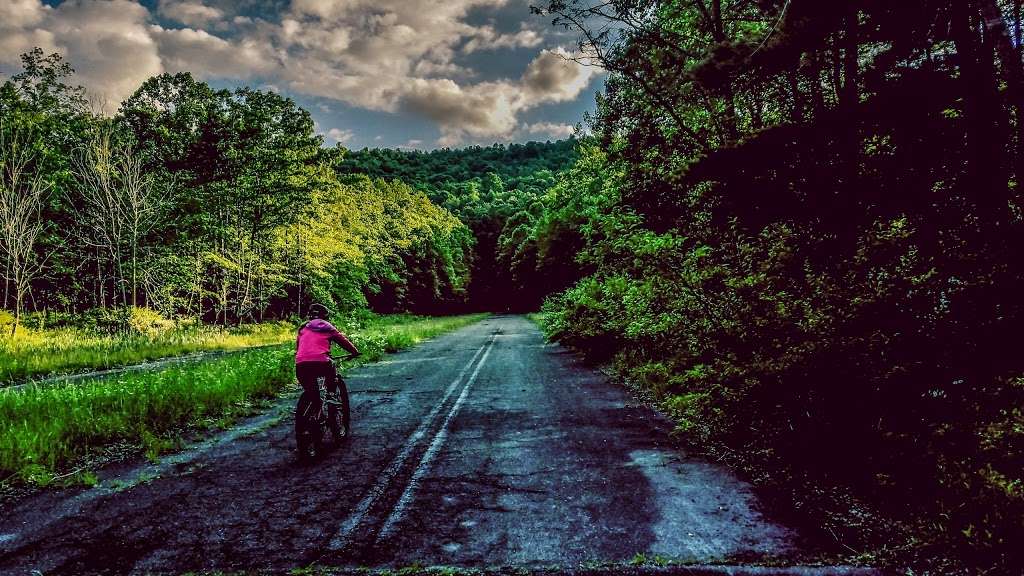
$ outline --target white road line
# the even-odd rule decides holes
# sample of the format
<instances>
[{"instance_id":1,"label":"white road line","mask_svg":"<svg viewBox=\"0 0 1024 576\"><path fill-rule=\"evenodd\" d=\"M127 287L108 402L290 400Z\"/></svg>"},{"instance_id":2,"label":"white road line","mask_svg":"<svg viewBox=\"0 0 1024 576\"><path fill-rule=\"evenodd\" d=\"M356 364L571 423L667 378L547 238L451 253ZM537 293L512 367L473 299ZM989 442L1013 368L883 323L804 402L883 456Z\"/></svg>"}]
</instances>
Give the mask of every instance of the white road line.
<instances>
[{"instance_id":1,"label":"white road line","mask_svg":"<svg viewBox=\"0 0 1024 576\"><path fill-rule=\"evenodd\" d=\"M379 540L389 535L412 500L415 490L419 485L420 481L447 438L449 423L460 410L468 394L470 389L487 359L491 350L491 346L489 346L467 382L457 400L452 407L411 477L407 486L383 525L377 538Z\"/></svg>"},{"instance_id":2,"label":"white road line","mask_svg":"<svg viewBox=\"0 0 1024 576\"><path fill-rule=\"evenodd\" d=\"M346 519L328 545L329 550L340 550L347 546L354 530L361 524L369 510L380 496L385 492L415 448L433 424L444 405L457 388L470 368L485 349L489 350L494 341L493 336L479 348L454 381L450 384L441 400L423 419L411 436L407 439L399 453L379 476L364 498L360 501L351 515Z\"/></svg>"}]
</instances>

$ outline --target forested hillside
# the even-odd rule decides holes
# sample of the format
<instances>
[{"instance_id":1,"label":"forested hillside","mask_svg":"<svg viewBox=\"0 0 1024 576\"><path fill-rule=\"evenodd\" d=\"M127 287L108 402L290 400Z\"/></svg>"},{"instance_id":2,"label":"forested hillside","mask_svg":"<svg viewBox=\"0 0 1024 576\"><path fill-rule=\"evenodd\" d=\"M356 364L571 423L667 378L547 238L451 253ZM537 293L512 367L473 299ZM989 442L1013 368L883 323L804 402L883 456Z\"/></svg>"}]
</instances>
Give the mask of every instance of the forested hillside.
<instances>
[{"instance_id":1,"label":"forested hillside","mask_svg":"<svg viewBox=\"0 0 1024 576\"><path fill-rule=\"evenodd\" d=\"M428 193L442 189L447 185L482 179L492 172L505 183L513 186L521 179L528 179L540 171L558 172L569 167L575 161L577 140L571 139L554 142L528 142L524 144L494 145L488 147L470 146L459 149L441 149L430 151L386 149L368 149L348 151L338 166L338 171L344 173L360 173L387 179L398 179Z\"/></svg>"},{"instance_id":2,"label":"forested hillside","mask_svg":"<svg viewBox=\"0 0 1024 576\"><path fill-rule=\"evenodd\" d=\"M398 179L426 193L431 200L452 212L472 230L476 242L471 267L468 305L475 309L529 311L538 308L544 296L567 286L562 272L539 267L532 253L523 246L532 240L536 220L544 211L545 199L556 182L556 175L570 168L576 159L578 140L570 139L556 142L497 145L486 147L473 146L458 150L444 149L429 152L377 149L347 152L337 168L340 173L364 174L374 178Z\"/></svg>"}]
</instances>

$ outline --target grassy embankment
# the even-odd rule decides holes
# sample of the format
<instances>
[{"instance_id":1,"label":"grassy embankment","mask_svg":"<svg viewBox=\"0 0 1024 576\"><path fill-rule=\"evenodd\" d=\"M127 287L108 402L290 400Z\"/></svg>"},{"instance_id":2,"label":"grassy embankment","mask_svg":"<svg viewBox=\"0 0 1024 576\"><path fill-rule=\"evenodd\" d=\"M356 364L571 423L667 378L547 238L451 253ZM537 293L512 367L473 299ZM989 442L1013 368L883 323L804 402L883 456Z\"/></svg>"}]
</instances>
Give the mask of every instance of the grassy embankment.
<instances>
[{"instance_id":1,"label":"grassy embankment","mask_svg":"<svg viewBox=\"0 0 1024 576\"><path fill-rule=\"evenodd\" d=\"M117 443L127 443L151 453L166 447L186 428L211 428L228 424L239 417L251 414L259 402L273 397L294 381L292 347L254 350L191 365L170 367L150 372L124 374L106 379L89 379L63 386L31 386L18 390L0 390L0 482L23 481L44 484L51 482L58 471L67 469L71 463L84 459L101 447ZM391 352L414 345L423 340L476 322L486 315L473 315L439 318L425 318L401 315L372 318L358 326L342 326L364 355L358 362L374 361Z\"/></svg>"},{"instance_id":2,"label":"grassy embankment","mask_svg":"<svg viewBox=\"0 0 1024 576\"><path fill-rule=\"evenodd\" d=\"M181 328L127 335L114 335L74 328L39 330L19 329L16 337L5 336L0 339L0 386L43 375L68 373L86 370L100 370L197 352L237 350L257 346L288 343L295 338L294 326L284 323L267 323L227 329L217 327Z\"/></svg>"}]
</instances>

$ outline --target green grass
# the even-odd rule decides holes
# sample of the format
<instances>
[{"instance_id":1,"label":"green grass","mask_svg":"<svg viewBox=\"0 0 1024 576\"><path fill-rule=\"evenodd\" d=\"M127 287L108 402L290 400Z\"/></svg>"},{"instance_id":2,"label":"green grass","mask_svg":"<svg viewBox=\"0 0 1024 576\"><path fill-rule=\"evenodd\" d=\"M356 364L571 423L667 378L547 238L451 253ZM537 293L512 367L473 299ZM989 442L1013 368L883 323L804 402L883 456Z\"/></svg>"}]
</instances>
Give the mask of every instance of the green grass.
<instances>
[{"instance_id":1,"label":"green grass","mask_svg":"<svg viewBox=\"0 0 1024 576\"><path fill-rule=\"evenodd\" d=\"M0 390L0 479L47 485L55 473L106 445L128 442L153 459L162 451L176 447L178 434L185 427L214 428L250 413L260 400L270 398L294 383L293 349L284 347L249 351L204 362L106 378L87 379L61 386L30 386L16 390ZM474 323L486 315L433 318L402 316L375 317L360 326L340 326L365 355L356 362L371 361L439 334Z\"/></svg>"},{"instance_id":2,"label":"green grass","mask_svg":"<svg viewBox=\"0 0 1024 576\"><path fill-rule=\"evenodd\" d=\"M0 385L38 376L87 370L97 370L139 363L151 360L205 351L234 350L257 346L287 343L295 339L294 326L284 323L268 323L229 329L214 327L196 327L143 334L114 336L73 328L40 331L20 329L16 337L5 336L0 339Z\"/></svg>"}]
</instances>

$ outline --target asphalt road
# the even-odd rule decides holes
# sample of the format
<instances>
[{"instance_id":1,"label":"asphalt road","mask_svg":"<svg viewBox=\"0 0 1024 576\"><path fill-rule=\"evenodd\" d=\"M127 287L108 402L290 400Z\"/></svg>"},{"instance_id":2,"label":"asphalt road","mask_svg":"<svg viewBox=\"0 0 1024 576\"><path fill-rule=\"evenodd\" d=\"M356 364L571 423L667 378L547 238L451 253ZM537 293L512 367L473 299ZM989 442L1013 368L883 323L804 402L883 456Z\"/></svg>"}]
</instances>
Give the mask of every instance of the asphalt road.
<instances>
[{"instance_id":1,"label":"asphalt road","mask_svg":"<svg viewBox=\"0 0 1024 576\"><path fill-rule=\"evenodd\" d=\"M97 488L45 492L0 506L0 574L63 574L265 570L276 571L314 565L350 567L446 566L547 568L627 563L638 554L692 565L782 563L796 555L797 533L762 516L751 488L722 467L680 455L668 439L671 423L632 401L623 389L582 364L563 347L546 344L538 330L522 316L496 316L350 373L346 378L352 393L354 435L349 443L312 466L296 464L290 414L293 399L231 431L156 463L106 470ZM758 574L850 574L862 572L837 568L749 571ZM746 569L726 567L713 573L741 574Z\"/></svg>"}]
</instances>

